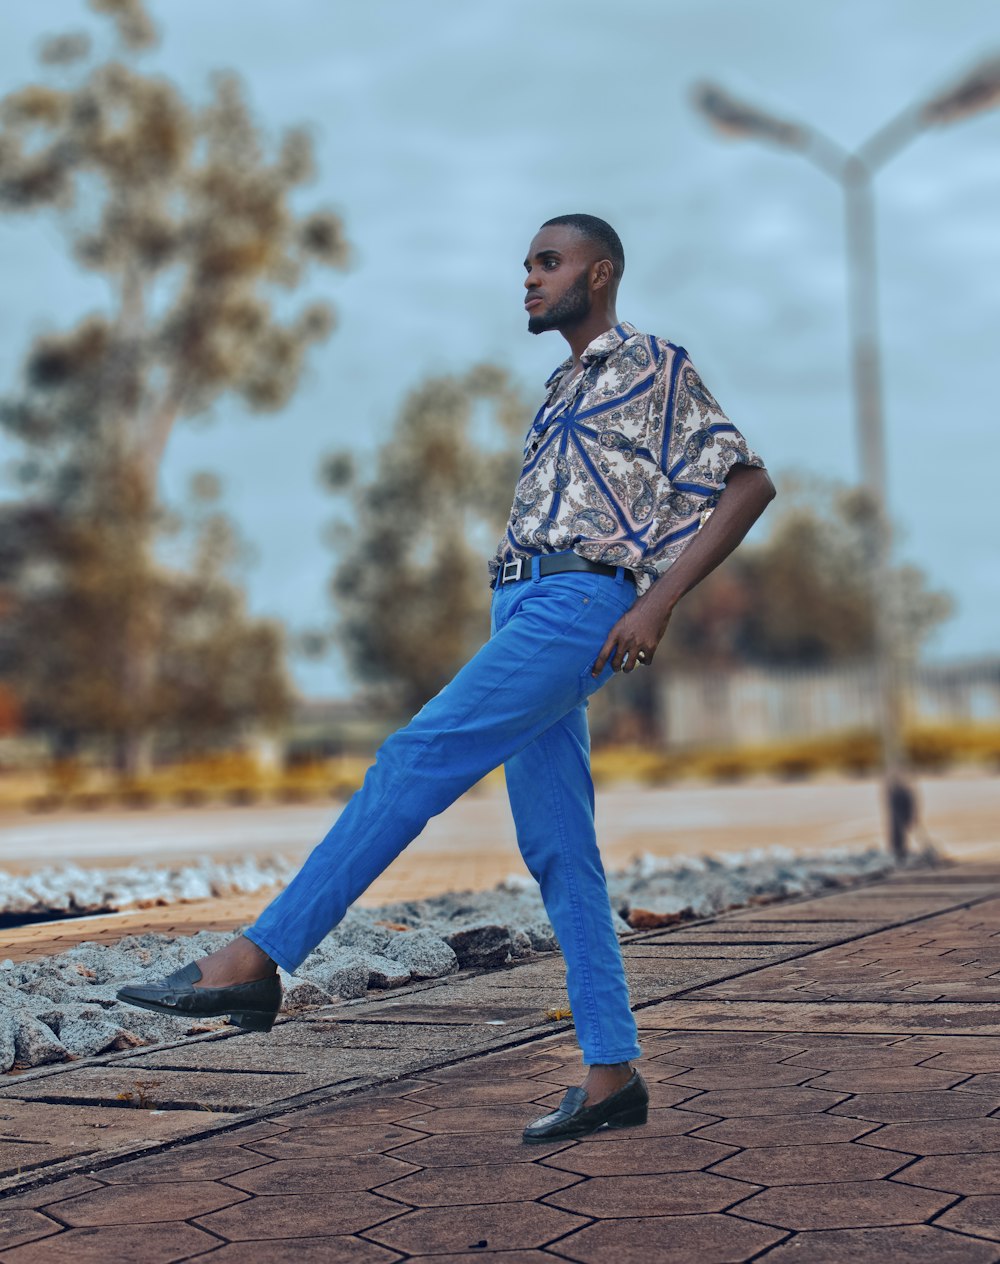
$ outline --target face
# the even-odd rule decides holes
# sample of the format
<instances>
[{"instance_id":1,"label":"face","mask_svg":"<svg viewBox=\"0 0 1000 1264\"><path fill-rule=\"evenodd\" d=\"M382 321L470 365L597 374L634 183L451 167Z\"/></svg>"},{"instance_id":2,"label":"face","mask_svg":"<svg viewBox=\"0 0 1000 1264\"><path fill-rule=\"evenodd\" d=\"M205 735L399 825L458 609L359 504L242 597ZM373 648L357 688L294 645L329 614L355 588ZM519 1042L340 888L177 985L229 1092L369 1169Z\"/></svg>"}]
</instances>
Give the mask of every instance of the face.
<instances>
[{"instance_id":1,"label":"face","mask_svg":"<svg viewBox=\"0 0 1000 1264\"><path fill-rule=\"evenodd\" d=\"M591 304L590 274L593 250L589 242L575 230L564 225L542 228L531 243L524 265L526 270L525 285L526 290L525 307L528 314L528 331L535 334L550 330L563 330L583 322L589 316Z\"/></svg>"}]
</instances>

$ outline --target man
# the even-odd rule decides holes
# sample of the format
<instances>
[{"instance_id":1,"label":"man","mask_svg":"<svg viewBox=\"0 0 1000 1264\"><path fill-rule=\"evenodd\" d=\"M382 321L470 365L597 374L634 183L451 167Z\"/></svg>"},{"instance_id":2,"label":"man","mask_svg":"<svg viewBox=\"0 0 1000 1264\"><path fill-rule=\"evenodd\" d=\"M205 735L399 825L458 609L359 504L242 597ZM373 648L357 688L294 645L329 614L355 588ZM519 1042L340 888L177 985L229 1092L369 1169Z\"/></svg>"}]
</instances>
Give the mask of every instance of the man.
<instances>
[{"instance_id":1,"label":"man","mask_svg":"<svg viewBox=\"0 0 1000 1264\"><path fill-rule=\"evenodd\" d=\"M525 1141L543 1141L645 1122L649 1091L630 1063L641 1055L595 833L586 708L588 697L613 675L651 663L676 603L734 549L776 493L762 463L708 393L683 349L619 322L614 305L625 262L621 242L608 223L587 214L549 219L534 237L524 264L529 332L560 331L572 353L547 382L547 396L528 434L509 522L490 566L493 590L490 639L445 688L381 747L362 787L292 881L241 937L156 984L125 987L118 996L136 1005L186 1016L230 1014L232 1022L269 1031L282 999L277 965L292 972L427 821L502 762L522 857L537 882L565 959L571 1010L588 1073L582 1088L569 1088L559 1109L526 1126Z\"/></svg>"}]
</instances>

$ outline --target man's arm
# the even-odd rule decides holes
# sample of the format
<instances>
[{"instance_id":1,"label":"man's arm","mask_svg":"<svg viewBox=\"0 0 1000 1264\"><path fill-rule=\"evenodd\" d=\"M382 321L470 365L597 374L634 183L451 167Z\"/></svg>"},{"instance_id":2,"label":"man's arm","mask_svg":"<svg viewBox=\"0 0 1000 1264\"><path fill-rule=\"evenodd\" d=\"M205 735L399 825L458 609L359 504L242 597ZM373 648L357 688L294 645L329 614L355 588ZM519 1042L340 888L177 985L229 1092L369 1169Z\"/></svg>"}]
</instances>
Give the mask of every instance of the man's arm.
<instances>
[{"instance_id":1,"label":"man's arm","mask_svg":"<svg viewBox=\"0 0 1000 1264\"><path fill-rule=\"evenodd\" d=\"M677 559L664 574L613 626L591 672L598 676L613 652L613 670L631 671L636 665L640 651L646 666L650 663L667 627L673 609L682 596L698 584L735 549L776 494L772 481L764 468L736 465L730 471L714 510Z\"/></svg>"}]
</instances>

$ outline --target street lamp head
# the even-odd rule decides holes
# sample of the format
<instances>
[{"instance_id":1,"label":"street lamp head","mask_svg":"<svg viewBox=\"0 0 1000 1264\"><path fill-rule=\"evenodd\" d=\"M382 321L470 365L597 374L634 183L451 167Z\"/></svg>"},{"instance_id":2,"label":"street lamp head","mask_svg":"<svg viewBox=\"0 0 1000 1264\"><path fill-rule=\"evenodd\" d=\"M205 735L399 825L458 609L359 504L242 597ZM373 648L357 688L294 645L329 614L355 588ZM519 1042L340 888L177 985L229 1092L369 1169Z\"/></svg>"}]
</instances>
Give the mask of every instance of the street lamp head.
<instances>
[{"instance_id":1,"label":"street lamp head","mask_svg":"<svg viewBox=\"0 0 1000 1264\"><path fill-rule=\"evenodd\" d=\"M733 98L723 89L714 84L703 82L695 86L692 91L693 103L717 130L732 138L761 138L780 145L797 149L805 149L810 134L799 125L779 118Z\"/></svg>"},{"instance_id":2,"label":"street lamp head","mask_svg":"<svg viewBox=\"0 0 1000 1264\"><path fill-rule=\"evenodd\" d=\"M925 126L945 125L984 111L1000 104L1000 55L996 55L982 62L970 71L952 87L932 98L921 107L920 116Z\"/></svg>"}]
</instances>

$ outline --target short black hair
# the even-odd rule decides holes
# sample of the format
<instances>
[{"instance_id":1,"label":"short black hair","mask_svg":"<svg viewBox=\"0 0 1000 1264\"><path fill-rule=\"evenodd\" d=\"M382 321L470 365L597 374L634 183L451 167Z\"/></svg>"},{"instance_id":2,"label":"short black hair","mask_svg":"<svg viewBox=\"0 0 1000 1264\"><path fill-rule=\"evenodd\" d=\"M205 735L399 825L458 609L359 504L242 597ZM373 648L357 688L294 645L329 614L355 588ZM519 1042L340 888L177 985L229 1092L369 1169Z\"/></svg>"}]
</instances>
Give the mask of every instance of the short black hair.
<instances>
[{"instance_id":1,"label":"short black hair","mask_svg":"<svg viewBox=\"0 0 1000 1264\"><path fill-rule=\"evenodd\" d=\"M599 217L583 213L573 213L554 217L546 221L540 227L559 226L569 226L598 245L612 264L616 280L620 280L624 271L625 262L624 251L620 238L612 226Z\"/></svg>"}]
</instances>

